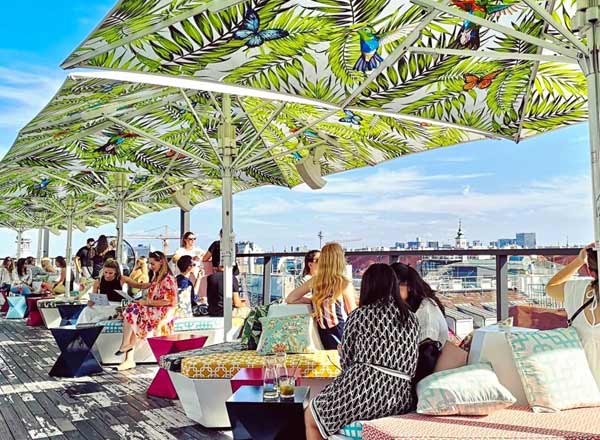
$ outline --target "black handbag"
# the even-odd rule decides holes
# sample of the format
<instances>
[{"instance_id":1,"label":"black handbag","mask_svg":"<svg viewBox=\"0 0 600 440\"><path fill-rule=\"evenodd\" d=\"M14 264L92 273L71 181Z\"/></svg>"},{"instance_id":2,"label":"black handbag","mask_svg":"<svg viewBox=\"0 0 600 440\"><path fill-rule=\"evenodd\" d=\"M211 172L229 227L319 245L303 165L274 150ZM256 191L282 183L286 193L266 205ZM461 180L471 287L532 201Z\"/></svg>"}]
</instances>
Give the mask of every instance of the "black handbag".
<instances>
[{"instance_id":1,"label":"black handbag","mask_svg":"<svg viewBox=\"0 0 600 440\"><path fill-rule=\"evenodd\" d=\"M589 306L593 302L594 298L591 298L583 304L571 317L567 319L567 323L569 327L570 327L579 314Z\"/></svg>"},{"instance_id":2,"label":"black handbag","mask_svg":"<svg viewBox=\"0 0 600 440\"><path fill-rule=\"evenodd\" d=\"M442 344L438 341L434 341L430 339L426 339L419 344L419 352L416 371L413 381L415 385L423 378L433 373L437 361L442 351Z\"/></svg>"}]
</instances>

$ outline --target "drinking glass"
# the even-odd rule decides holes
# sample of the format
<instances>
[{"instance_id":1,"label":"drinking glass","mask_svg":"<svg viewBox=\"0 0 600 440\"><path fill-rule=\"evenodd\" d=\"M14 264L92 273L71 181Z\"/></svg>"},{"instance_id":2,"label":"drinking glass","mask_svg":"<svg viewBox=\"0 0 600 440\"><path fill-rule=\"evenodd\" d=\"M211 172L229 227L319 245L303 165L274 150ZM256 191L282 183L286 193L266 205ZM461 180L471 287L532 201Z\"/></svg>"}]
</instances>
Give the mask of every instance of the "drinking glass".
<instances>
[{"instance_id":1,"label":"drinking glass","mask_svg":"<svg viewBox=\"0 0 600 440\"><path fill-rule=\"evenodd\" d=\"M294 399L295 383L295 377L285 375L287 376L280 376L278 382L279 388L279 392L281 399Z\"/></svg>"},{"instance_id":2,"label":"drinking glass","mask_svg":"<svg viewBox=\"0 0 600 440\"><path fill-rule=\"evenodd\" d=\"M278 379L277 358L273 355L266 355L265 358L265 362L263 376L263 396L264 400L273 400L279 398L279 393L277 385Z\"/></svg>"}]
</instances>

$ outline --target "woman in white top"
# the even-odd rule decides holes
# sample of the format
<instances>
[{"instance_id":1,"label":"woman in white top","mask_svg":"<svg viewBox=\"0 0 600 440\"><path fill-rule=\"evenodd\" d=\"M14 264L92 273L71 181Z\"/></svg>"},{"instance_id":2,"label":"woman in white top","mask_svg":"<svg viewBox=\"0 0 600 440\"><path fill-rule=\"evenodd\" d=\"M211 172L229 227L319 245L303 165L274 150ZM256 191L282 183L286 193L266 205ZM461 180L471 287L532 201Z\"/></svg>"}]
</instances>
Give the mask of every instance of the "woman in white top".
<instances>
[{"instance_id":1,"label":"woman in white top","mask_svg":"<svg viewBox=\"0 0 600 440\"><path fill-rule=\"evenodd\" d=\"M408 303L410 310L416 314L420 326L419 339L419 360L414 381L416 383L433 372L437 359L448 339L448 327L445 317L444 307L427 282L424 281L416 270L404 263L395 263L391 265L399 282L401 298Z\"/></svg>"},{"instance_id":2,"label":"woman in white top","mask_svg":"<svg viewBox=\"0 0 600 440\"><path fill-rule=\"evenodd\" d=\"M171 260L172 263L170 267L174 275L180 274L177 266L177 262L181 256L188 255L193 258L194 266L193 275L198 278L201 264L201 258L204 252L201 248L195 247L195 245L197 238L193 232L188 231L184 233L181 247L177 249Z\"/></svg>"},{"instance_id":3,"label":"woman in white top","mask_svg":"<svg viewBox=\"0 0 600 440\"><path fill-rule=\"evenodd\" d=\"M598 275L597 252L591 245L579 251L578 256L555 275L548 283L546 287L547 294L555 300L563 302L567 315L571 319L584 304L588 304L575 318L571 324L576 330L584 347L590 368L598 385L600 386L600 299L598 287ZM573 278L583 266L587 266L592 277L579 277Z\"/></svg>"},{"instance_id":4,"label":"woman in white top","mask_svg":"<svg viewBox=\"0 0 600 440\"><path fill-rule=\"evenodd\" d=\"M13 285L18 283L17 271L13 261L11 257L6 257L3 262L2 267L0 270L0 286L5 285L9 285L6 287L10 287Z\"/></svg>"}]
</instances>

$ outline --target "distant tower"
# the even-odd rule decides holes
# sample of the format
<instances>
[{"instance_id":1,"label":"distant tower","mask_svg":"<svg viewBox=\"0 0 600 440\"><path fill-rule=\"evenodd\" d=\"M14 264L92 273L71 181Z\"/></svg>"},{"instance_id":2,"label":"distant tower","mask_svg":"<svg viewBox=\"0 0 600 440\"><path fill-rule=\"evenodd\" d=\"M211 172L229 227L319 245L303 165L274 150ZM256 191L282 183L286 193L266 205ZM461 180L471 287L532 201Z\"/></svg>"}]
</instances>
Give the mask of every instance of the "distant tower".
<instances>
[{"instance_id":1,"label":"distant tower","mask_svg":"<svg viewBox=\"0 0 600 440\"><path fill-rule=\"evenodd\" d=\"M462 231L462 224L460 219L459 218L459 222L457 234L455 238L455 247L458 249L466 249L468 246L467 240L464 237L464 235Z\"/></svg>"},{"instance_id":2,"label":"distant tower","mask_svg":"<svg viewBox=\"0 0 600 440\"><path fill-rule=\"evenodd\" d=\"M318 235L317 235L319 239L319 249L323 248L322 247L322 240L324 236L322 231L319 231Z\"/></svg>"}]
</instances>

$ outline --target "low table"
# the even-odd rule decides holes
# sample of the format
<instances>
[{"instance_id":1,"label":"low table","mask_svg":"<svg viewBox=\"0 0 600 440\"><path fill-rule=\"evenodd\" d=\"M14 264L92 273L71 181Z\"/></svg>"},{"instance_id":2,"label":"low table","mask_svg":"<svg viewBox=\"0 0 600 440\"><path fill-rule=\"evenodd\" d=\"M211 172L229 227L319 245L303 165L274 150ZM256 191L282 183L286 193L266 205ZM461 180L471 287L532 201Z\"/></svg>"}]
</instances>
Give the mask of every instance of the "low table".
<instances>
[{"instance_id":1,"label":"low table","mask_svg":"<svg viewBox=\"0 0 600 440\"><path fill-rule=\"evenodd\" d=\"M57 306L61 319L60 326L76 325L79 316L83 310L86 306L86 304L62 304Z\"/></svg>"},{"instance_id":2,"label":"low table","mask_svg":"<svg viewBox=\"0 0 600 440\"><path fill-rule=\"evenodd\" d=\"M232 393L234 393L243 386L263 386L263 376L264 372L263 368L241 368L230 380L231 385ZM300 371L296 368L296 386L300 386L301 382Z\"/></svg>"},{"instance_id":3,"label":"low table","mask_svg":"<svg viewBox=\"0 0 600 440\"><path fill-rule=\"evenodd\" d=\"M26 297L19 295L17 296L7 296L7 300L9 307L6 317L8 319L21 319L25 317L27 310Z\"/></svg>"},{"instance_id":4,"label":"low table","mask_svg":"<svg viewBox=\"0 0 600 440\"><path fill-rule=\"evenodd\" d=\"M9 305L7 297L8 297L9 293L8 291L4 290L3 289L0 293L1 293L4 299L4 303L2 305L0 309L0 313L7 313L9 309Z\"/></svg>"},{"instance_id":5,"label":"low table","mask_svg":"<svg viewBox=\"0 0 600 440\"><path fill-rule=\"evenodd\" d=\"M50 329L53 336L61 352L59 357L49 373L50 376L61 377L79 377L103 372L102 368L94 356L91 350L96 340L102 331L103 326L99 326L80 328L70 327Z\"/></svg>"},{"instance_id":6,"label":"low table","mask_svg":"<svg viewBox=\"0 0 600 440\"><path fill-rule=\"evenodd\" d=\"M26 298L26 302L28 313L28 318L26 324L28 326L43 326L43 319L41 314L37 306L38 301L44 298L43 296L35 296L31 295Z\"/></svg>"},{"instance_id":7,"label":"low table","mask_svg":"<svg viewBox=\"0 0 600 440\"><path fill-rule=\"evenodd\" d=\"M308 406L310 394L310 387L296 387L294 399L287 400L263 401L263 386L242 386L227 400L226 405L231 425L233 435L235 440L265 439L282 440L305 440L304 410Z\"/></svg>"},{"instance_id":8,"label":"low table","mask_svg":"<svg viewBox=\"0 0 600 440\"><path fill-rule=\"evenodd\" d=\"M161 356L199 348L203 347L209 337L205 336L198 336L191 333L178 333L168 336L154 337L148 338L148 342L157 361L160 361ZM160 368L147 391L147 395L172 399L177 399L178 395L166 369Z\"/></svg>"}]
</instances>

